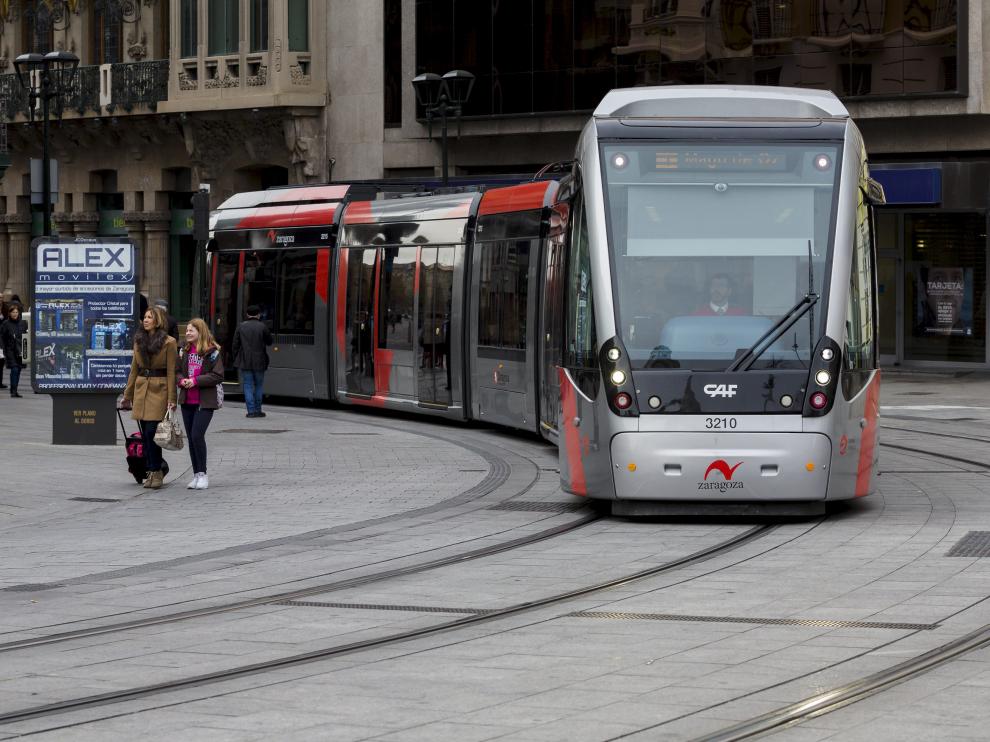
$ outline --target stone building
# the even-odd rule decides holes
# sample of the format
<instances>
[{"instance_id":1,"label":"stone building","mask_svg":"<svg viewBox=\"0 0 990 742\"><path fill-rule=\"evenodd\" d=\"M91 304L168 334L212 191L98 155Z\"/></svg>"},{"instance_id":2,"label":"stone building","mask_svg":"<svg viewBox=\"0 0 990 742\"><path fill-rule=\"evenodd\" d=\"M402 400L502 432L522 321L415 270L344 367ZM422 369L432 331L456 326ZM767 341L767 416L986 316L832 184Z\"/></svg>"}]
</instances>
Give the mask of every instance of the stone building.
<instances>
[{"instance_id":1,"label":"stone building","mask_svg":"<svg viewBox=\"0 0 990 742\"><path fill-rule=\"evenodd\" d=\"M130 236L142 247L142 291L150 298L168 298L177 317L189 314L192 267L195 252L191 234L191 195L202 182L210 185L213 205L235 192L274 185L328 180L329 168L325 147L328 118L327 13L335 3L303 0L0 0L0 111L7 122L12 163L0 185L0 290L27 297L28 253L32 236L41 234L40 205L31 206L28 158L41 156L40 124L26 119L27 100L15 77L12 61L19 53L69 50L81 59L71 93L64 100L61 123L51 125L51 156L59 162L58 197L52 218L60 236Z\"/></svg>"}]
</instances>

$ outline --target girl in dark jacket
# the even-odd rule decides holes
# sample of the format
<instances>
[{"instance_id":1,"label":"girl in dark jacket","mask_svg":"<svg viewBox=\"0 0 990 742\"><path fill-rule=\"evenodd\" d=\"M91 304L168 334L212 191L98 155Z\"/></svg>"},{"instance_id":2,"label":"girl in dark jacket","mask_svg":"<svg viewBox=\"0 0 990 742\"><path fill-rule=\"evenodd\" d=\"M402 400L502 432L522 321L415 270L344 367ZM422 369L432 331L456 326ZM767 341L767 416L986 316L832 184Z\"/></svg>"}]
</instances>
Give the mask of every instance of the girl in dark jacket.
<instances>
[{"instance_id":1,"label":"girl in dark jacket","mask_svg":"<svg viewBox=\"0 0 990 742\"><path fill-rule=\"evenodd\" d=\"M8 308L7 318L0 325L0 344L3 350L4 362L10 369L10 397L15 398L20 398L18 391L19 378L24 364L21 353L22 337L27 325L20 317L21 309L20 304L12 303Z\"/></svg>"},{"instance_id":2,"label":"girl in dark jacket","mask_svg":"<svg viewBox=\"0 0 990 742\"><path fill-rule=\"evenodd\" d=\"M186 325L185 342L180 351L177 378L179 389L178 399L182 412L189 445L189 450L194 476L187 486L188 489L208 489L206 433L215 411L222 404L222 386L224 370L220 349L203 319L195 318Z\"/></svg>"}]
</instances>

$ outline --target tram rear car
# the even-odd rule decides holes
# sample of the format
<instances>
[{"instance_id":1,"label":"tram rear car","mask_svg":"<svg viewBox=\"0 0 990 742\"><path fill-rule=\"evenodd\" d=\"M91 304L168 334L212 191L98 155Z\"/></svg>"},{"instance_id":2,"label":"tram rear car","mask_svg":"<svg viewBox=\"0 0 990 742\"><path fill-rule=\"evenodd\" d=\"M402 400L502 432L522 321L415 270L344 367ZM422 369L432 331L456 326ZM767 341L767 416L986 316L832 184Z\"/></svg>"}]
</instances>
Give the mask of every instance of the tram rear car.
<instances>
[{"instance_id":1,"label":"tram rear car","mask_svg":"<svg viewBox=\"0 0 990 742\"><path fill-rule=\"evenodd\" d=\"M867 495L873 487L879 396L872 205L882 201L882 189L869 179L862 138L843 107L831 93L786 89L709 86L612 91L603 101L579 139L576 175L580 179L571 212L564 353L561 364L560 474L568 491L612 499L614 513L693 512L701 502L729 512L819 512L827 501Z\"/></svg>"}]
</instances>

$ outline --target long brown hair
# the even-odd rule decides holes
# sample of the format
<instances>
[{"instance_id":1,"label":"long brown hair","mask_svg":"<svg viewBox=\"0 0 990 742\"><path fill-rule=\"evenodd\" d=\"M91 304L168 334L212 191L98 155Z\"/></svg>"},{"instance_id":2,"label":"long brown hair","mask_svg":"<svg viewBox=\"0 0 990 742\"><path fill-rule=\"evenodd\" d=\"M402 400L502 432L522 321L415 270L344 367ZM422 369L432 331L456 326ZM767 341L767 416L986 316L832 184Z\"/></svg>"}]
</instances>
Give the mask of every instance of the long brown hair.
<instances>
[{"instance_id":1,"label":"long brown hair","mask_svg":"<svg viewBox=\"0 0 990 742\"><path fill-rule=\"evenodd\" d=\"M147 308L145 315L151 313L154 320L154 326L150 332L146 331L142 324L135 333L135 345L146 363L151 363L153 357L158 354L165 345L169 337L167 333L168 321L168 316L159 306Z\"/></svg>"},{"instance_id":2,"label":"long brown hair","mask_svg":"<svg viewBox=\"0 0 990 742\"><path fill-rule=\"evenodd\" d=\"M194 351L200 356L204 356L213 349L220 349L212 333L206 323L202 318L193 318L187 324L192 326L197 330L199 337ZM185 343L187 352L191 352L194 348L191 348L189 343Z\"/></svg>"}]
</instances>

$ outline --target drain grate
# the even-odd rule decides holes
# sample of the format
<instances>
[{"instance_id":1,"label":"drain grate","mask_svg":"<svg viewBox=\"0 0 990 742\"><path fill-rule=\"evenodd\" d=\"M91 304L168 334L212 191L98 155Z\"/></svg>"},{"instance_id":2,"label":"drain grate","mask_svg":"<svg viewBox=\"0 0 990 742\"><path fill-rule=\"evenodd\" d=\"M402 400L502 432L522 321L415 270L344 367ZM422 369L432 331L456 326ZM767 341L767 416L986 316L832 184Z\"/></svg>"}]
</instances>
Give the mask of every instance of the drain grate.
<instances>
[{"instance_id":1,"label":"drain grate","mask_svg":"<svg viewBox=\"0 0 990 742\"><path fill-rule=\"evenodd\" d=\"M226 429L218 431L220 433L251 434L265 435L286 433L291 431L287 429L264 429L242 428L235 428L233 429Z\"/></svg>"},{"instance_id":2,"label":"drain grate","mask_svg":"<svg viewBox=\"0 0 990 742\"><path fill-rule=\"evenodd\" d=\"M491 609L456 608L448 607L397 605L367 604L360 604L329 602L296 600L287 600L274 603L272 605L279 605L299 607L339 608L348 609L434 613L442 613L480 615L484 615L496 612Z\"/></svg>"},{"instance_id":3,"label":"drain grate","mask_svg":"<svg viewBox=\"0 0 990 742\"><path fill-rule=\"evenodd\" d=\"M327 435L352 436L378 436L382 434L375 432L351 432L345 431L343 432L328 432Z\"/></svg>"},{"instance_id":4,"label":"drain grate","mask_svg":"<svg viewBox=\"0 0 990 742\"><path fill-rule=\"evenodd\" d=\"M71 501L87 502L96 503L111 503L120 502L120 499L108 498L86 497L73 497L68 499Z\"/></svg>"},{"instance_id":5,"label":"drain grate","mask_svg":"<svg viewBox=\"0 0 990 742\"><path fill-rule=\"evenodd\" d=\"M918 630L931 630L937 628L940 624L925 624L865 621L850 621L815 619L764 618L752 617L700 616L688 615L592 611L582 611L566 615L573 617L615 620L641 620L695 622L736 623L766 625L787 625L820 628L864 628Z\"/></svg>"},{"instance_id":6,"label":"drain grate","mask_svg":"<svg viewBox=\"0 0 990 742\"><path fill-rule=\"evenodd\" d=\"M510 501L497 504L486 509L491 510L537 512L572 512L582 510L587 507L585 503L579 502L568 502Z\"/></svg>"},{"instance_id":7,"label":"drain grate","mask_svg":"<svg viewBox=\"0 0 990 742\"><path fill-rule=\"evenodd\" d=\"M34 592L48 590L63 587L63 585L54 583L26 583L3 588L0 588L0 592Z\"/></svg>"},{"instance_id":8,"label":"drain grate","mask_svg":"<svg viewBox=\"0 0 990 742\"><path fill-rule=\"evenodd\" d=\"M952 547L946 556L951 557L990 557L990 531L970 531Z\"/></svg>"}]
</instances>

